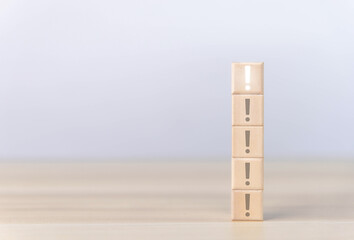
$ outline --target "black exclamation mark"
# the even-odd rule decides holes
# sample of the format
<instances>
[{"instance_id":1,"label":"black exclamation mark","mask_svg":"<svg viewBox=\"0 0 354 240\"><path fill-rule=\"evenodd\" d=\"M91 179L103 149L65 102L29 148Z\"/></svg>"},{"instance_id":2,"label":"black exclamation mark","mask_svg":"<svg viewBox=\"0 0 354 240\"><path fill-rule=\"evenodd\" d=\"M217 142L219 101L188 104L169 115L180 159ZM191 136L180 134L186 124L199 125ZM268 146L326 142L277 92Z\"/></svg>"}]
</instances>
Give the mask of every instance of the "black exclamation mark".
<instances>
[{"instance_id":1,"label":"black exclamation mark","mask_svg":"<svg viewBox=\"0 0 354 240\"><path fill-rule=\"evenodd\" d=\"M250 143L250 132L251 131L247 130L245 132L246 147L249 147ZM250 153L250 150L248 149L245 150L246 153Z\"/></svg>"},{"instance_id":2,"label":"black exclamation mark","mask_svg":"<svg viewBox=\"0 0 354 240\"><path fill-rule=\"evenodd\" d=\"M248 211L249 211L250 205L250 194L245 194L246 209ZM251 215L249 214L251 213L247 212L245 214L247 217Z\"/></svg>"},{"instance_id":3,"label":"black exclamation mark","mask_svg":"<svg viewBox=\"0 0 354 240\"><path fill-rule=\"evenodd\" d=\"M250 185L250 182L248 181L250 176L250 163L245 163L246 178L248 180L244 183L247 185Z\"/></svg>"},{"instance_id":4,"label":"black exclamation mark","mask_svg":"<svg viewBox=\"0 0 354 240\"><path fill-rule=\"evenodd\" d=\"M245 99L246 114L248 116L244 119L248 122L249 120L250 122L250 117L247 117L249 116L250 108L250 99Z\"/></svg>"}]
</instances>

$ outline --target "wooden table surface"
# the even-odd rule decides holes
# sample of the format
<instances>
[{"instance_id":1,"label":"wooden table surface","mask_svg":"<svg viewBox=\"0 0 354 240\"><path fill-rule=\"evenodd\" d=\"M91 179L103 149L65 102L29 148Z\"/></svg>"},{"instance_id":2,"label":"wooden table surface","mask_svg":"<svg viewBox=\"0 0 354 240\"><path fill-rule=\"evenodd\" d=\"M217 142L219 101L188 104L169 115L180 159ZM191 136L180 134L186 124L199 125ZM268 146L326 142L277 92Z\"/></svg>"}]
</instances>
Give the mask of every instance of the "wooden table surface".
<instances>
[{"instance_id":1,"label":"wooden table surface","mask_svg":"<svg viewBox=\"0 0 354 240\"><path fill-rule=\"evenodd\" d=\"M345 239L354 239L354 162L349 159L308 159L278 160L265 158L264 222L230 222L230 161L226 159L195 159L99 161L82 162L58 161L42 162L36 161L0 163L0 239L8 240L17 239L184 239Z\"/></svg>"}]
</instances>

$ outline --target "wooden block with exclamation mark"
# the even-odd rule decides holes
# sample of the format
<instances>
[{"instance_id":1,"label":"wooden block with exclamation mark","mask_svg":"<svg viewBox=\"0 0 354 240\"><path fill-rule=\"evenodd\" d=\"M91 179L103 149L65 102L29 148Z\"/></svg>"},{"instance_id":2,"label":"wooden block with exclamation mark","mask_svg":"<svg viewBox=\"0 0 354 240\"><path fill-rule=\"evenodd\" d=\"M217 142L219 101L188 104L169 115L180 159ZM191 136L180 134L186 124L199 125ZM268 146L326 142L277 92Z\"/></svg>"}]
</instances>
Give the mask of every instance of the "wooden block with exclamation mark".
<instances>
[{"instance_id":1,"label":"wooden block with exclamation mark","mask_svg":"<svg viewBox=\"0 0 354 240\"><path fill-rule=\"evenodd\" d=\"M232 220L250 220L259 221L263 220L263 190L232 190Z\"/></svg>"},{"instance_id":2,"label":"wooden block with exclamation mark","mask_svg":"<svg viewBox=\"0 0 354 240\"><path fill-rule=\"evenodd\" d=\"M264 64L262 63L232 63L232 94L246 94L248 93L253 94L263 94L263 90Z\"/></svg>"},{"instance_id":3,"label":"wooden block with exclamation mark","mask_svg":"<svg viewBox=\"0 0 354 240\"><path fill-rule=\"evenodd\" d=\"M259 190L263 190L263 173L264 169L263 164L263 158L232 158L232 189Z\"/></svg>"},{"instance_id":4,"label":"wooden block with exclamation mark","mask_svg":"<svg viewBox=\"0 0 354 240\"><path fill-rule=\"evenodd\" d=\"M232 157L237 158L241 157L244 158L250 157L263 158L263 126L232 126Z\"/></svg>"},{"instance_id":5,"label":"wooden block with exclamation mark","mask_svg":"<svg viewBox=\"0 0 354 240\"><path fill-rule=\"evenodd\" d=\"M255 126L263 126L263 108L264 104L263 95L232 95L232 125L234 126L238 125L238 126L242 125Z\"/></svg>"}]
</instances>

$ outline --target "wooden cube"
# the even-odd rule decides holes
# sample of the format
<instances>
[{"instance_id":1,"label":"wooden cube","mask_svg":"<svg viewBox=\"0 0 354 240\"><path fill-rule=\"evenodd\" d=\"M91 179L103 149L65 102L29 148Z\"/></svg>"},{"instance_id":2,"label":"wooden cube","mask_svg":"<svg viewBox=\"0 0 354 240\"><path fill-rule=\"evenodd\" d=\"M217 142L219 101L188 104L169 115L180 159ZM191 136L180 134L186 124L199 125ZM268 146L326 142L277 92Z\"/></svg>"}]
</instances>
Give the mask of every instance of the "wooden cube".
<instances>
[{"instance_id":1,"label":"wooden cube","mask_svg":"<svg viewBox=\"0 0 354 240\"><path fill-rule=\"evenodd\" d=\"M232 190L232 220L255 220L259 221L263 220L263 190Z\"/></svg>"},{"instance_id":2,"label":"wooden cube","mask_svg":"<svg viewBox=\"0 0 354 240\"><path fill-rule=\"evenodd\" d=\"M233 158L232 161L232 189L237 190L243 189L247 190L249 189L258 190L262 190L264 185L263 168L264 170L263 163L263 158Z\"/></svg>"},{"instance_id":3,"label":"wooden cube","mask_svg":"<svg viewBox=\"0 0 354 240\"><path fill-rule=\"evenodd\" d=\"M263 89L264 67L264 63L232 63L232 94L250 94L248 93L257 94L263 94Z\"/></svg>"},{"instance_id":4,"label":"wooden cube","mask_svg":"<svg viewBox=\"0 0 354 240\"><path fill-rule=\"evenodd\" d=\"M248 158L252 157L259 158L263 158L263 126L232 126L232 157L237 158Z\"/></svg>"},{"instance_id":5,"label":"wooden cube","mask_svg":"<svg viewBox=\"0 0 354 240\"><path fill-rule=\"evenodd\" d=\"M257 126L263 126L263 109L264 104L263 95L232 95L232 125L234 126L238 125Z\"/></svg>"}]
</instances>

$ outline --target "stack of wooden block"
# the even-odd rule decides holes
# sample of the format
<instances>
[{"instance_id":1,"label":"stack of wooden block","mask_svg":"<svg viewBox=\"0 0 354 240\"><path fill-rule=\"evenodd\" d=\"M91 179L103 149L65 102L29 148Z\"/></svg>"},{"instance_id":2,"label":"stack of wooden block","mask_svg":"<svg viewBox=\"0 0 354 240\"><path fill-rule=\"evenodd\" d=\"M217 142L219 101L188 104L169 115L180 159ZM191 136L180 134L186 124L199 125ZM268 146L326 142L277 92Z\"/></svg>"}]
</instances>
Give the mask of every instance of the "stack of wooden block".
<instances>
[{"instance_id":1,"label":"stack of wooden block","mask_svg":"<svg viewBox=\"0 0 354 240\"><path fill-rule=\"evenodd\" d=\"M264 67L264 63L233 63L232 66L232 220L263 220L263 187L264 183L263 176L263 160L264 154L263 145L264 123L264 102L263 89Z\"/></svg>"}]
</instances>

